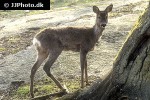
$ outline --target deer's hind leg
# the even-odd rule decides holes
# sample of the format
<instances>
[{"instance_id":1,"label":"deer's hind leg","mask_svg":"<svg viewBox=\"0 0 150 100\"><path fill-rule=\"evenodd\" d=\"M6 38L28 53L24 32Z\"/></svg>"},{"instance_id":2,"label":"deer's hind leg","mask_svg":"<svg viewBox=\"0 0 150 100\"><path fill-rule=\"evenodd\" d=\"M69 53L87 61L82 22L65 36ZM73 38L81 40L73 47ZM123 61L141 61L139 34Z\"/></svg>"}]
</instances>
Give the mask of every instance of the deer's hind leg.
<instances>
[{"instance_id":1,"label":"deer's hind leg","mask_svg":"<svg viewBox=\"0 0 150 100\"><path fill-rule=\"evenodd\" d=\"M30 94L32 98L34 98L33 87L34 76L37 70L43 62L47 57L48 56L48 52L45 50L43 50L39 48L37 48L37 54L38 52L37 57L37 58L35 63L32 68L31 71L30 80L31 78L30 89Z\"/></svg>"},{"instance_id":2,"label":"deer's hind leg","mask_svg":"<svg viewBox=\"0 0 150 100\"><path fill-rule=\"evenodd\" d=\"M66 92L66 90L60 83L52 74L50 70L51 67L61 53L63 49L64 48L59 47L55 48L55 47L51 50L50 50L49 54L50 52L50 54L48 59L43 68L47 75L48 76L52 79L59 88L64 92Z\"/></svg>"}]
</instances>

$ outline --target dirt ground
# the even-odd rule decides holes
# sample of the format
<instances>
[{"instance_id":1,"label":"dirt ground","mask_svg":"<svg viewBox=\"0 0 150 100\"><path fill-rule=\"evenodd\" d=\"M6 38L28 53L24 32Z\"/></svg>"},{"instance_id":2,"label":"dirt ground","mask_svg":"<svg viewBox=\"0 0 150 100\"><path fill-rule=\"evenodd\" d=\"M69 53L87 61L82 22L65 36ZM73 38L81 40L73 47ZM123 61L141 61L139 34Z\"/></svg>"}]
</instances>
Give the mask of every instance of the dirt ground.
<instances>
[{"instance_id":1,"label":"dirt ground","mask_svg":"<svg viewBox=\"0 0 150 100\"><path fill-rule=\"evenodd\" d=\"M29 83L30 70L35 61L36 53L32 44L32 39L35 34L41 29L48 27L74 26L90 26L94 25L95 21L95 15L92 11L92 5L98 5L101 10L111 3L114 5L113 11L109 15L109 22L106 28L103 33L103 35L96 46L94 51L90 52L88 55L88 69L89 77L98 77L96 78L102 77L112 69L113 61L122 46L128 35L128 32L131 30L139 16L144 10L147 6L148 2L147 0L126 0L122 1L118 0L106 0L95 3L89 5L80 7L79 5L69 7L68 9L64 8L57 9L43 14L32 15L15 18L11 18L0 21L0 90L4 90L7 89L12 81L21 80ZM52 68L52 72L56 77L61 78L65 80L73 79L80 76L79 53L74 52L70 51L68 52L62 52L62 53L54 64ZM35 80L40 80L44 77L46 76L41 66L36 74ZM92 81L94 79L90 78Z\"/></svg>"}]
</instances>

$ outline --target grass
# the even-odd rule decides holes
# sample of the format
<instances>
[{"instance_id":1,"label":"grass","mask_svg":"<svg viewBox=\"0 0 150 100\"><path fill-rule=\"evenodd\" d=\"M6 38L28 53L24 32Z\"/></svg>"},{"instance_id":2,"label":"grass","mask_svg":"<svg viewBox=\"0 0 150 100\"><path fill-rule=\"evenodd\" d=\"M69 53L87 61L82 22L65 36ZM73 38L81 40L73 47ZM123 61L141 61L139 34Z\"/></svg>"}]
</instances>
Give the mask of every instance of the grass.
<instances>
[{"instance_id":1,"label":"grass","mask_svg":"<svg viewBox=\"0 0 150 100\"><path fill-rule=\"evenodd\" d=\"M6 50L6 48L0 47L0 50L1 52Z\"/></svg>"},{"instance_id":2,"label":"grass","mask_svg":"<svg viewBox=\"0 0 150 100\"><path fill-rule=\"evenodd\" d=\"M29 12L28 13L22 10L16 10L2 11L1 9L0 14L0 20L3 20L9 18L18 18L19 17L31 15L40 14L48 12L48 10L33 10Z\"/></svg>"},{"instance_id":3,"label":"grass","mask_svg":"<svg viewBox=\"0 0 150 100\"><path fill-rule=\"evenodd\" d=\"M50 80L46 79L45 79L41 81L35 82L34 91L35 96L45 95L47 94L54 93L60 91L60 90L55 84L55 83ZM21 86L16 90L12 91L9 96L9 99L14 100L28 100L30 96L29 91L29 84L25 84ZM66 82L65 83L66 87L68 88L69 92L73 92L79 89L80 87L79 80L77 79L74 79L70 80ZM62 82L61 82L62 84L64 83Z\"/></svg>"},{"instance_id":4,"label":"grass","mask_svg":"<svg viewBox=\"0 0 150 100\"><path fill-rule=\"evenodd\" d=\"M16 92L16 96L22 97L26 97L29 93L29 86L27 85L28 86L19 87L17 91Z\"/></svg>"},{"instance_id":5,"label":"grass","mask_svg":"<svg viewBox=\"0 0 150 100\"><path fill-rule=\"evenodd\" d=\"M31 42L34 36L37 32L39 30L33 30L35 31L31 30L27 30L26 32L22 33L19 35L20 34L15 35L7 36L9 37L4 37L0 39L0 52L2 52L3 56L7 56L7 55L16 53L21 50L25 49L27 47L33 43Z\"/></svg>"},{"instance_id":6,"label":"grass","mask_svg":"<svg viewBox=\"0 0 150 100\"><path fill-rule=\"evenodd\" d=\"M59 92L60 90L53 81L46 77L47 78L44 78L41 80L34 82L34 93L35 97L38 96L40 96L49 94ZM18 89L11 91L10 95L6 97L7 99L5 100L29 100L30 96L29 92L30 84L26 83L27 84L22 84ZM61 79L63 78L58 78L58 80L62 85L64 84L66 86L70 93L77 91L80 89L80 77L75 77L72 79L66 79L65 81ZM97 77L89 77L89 82L91 85L94 81L95 79L96 81ZM59 98L56 98L53 100L57 99Z\"/></svg>"}]
</instances>

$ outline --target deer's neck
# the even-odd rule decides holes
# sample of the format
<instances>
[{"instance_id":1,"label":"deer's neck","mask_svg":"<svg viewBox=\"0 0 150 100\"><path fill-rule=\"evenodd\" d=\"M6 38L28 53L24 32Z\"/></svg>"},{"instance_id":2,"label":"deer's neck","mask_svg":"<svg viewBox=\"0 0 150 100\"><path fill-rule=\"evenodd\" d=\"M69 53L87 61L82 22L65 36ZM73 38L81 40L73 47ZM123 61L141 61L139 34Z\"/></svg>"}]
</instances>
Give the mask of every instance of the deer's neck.
<instances>
[{"instance_id":1,"label":"deer's neck","mask_svg":"<svg viewBox=\"0 0 150 100\"><path fill-rule=\"evenodd\" d=\"M94 33L96 37L96 41L98 41L98 40L101 36L104 29L105 28L102 28L96 25L94 25L93 29L94 27Z\"/></svg>"}]
</instances>

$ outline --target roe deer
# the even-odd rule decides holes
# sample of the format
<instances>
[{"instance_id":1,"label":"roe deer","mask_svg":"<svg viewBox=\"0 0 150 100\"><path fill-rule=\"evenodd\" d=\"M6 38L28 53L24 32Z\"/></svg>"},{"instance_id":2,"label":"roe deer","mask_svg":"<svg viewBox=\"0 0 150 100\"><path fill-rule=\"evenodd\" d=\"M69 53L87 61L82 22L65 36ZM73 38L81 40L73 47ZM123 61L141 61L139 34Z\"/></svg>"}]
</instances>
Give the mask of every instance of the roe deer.
<instances>
[{"instance_id":1,"label":"roe deer","mask_svg":"<svg viewBox=\"0 0 150 100\"><path fill-rule=\"evenodd\" d=\"M102 34L103 30L104 30L106 25L108 21L108 12L112 11L113 6L111 3L104 11L100 11L98 7L97 6L93 6L93 12L97 13L96 14L96 22L94 26L89 28L85 27L79 28L75 27L57 28L47 28L42 31L34 37L33 42L34 46L35 45L38 55L37 54L37 59L31 70L31 74L30 79L31 77L30 91L31 97L34 98L33 89L33 84L34 76L37 70L45 59L48 57L48 59L43 68L46 73L55 83L63 92L66 92L66 90L51 73L50 70L51 67L63 50L70 50L80 52L80 57L81 75L81 88L85 87L84 86L84 74L85 76L85 80L86 84L89 84L88 81L87 65L87 61L86 56L89 51L93 50L94 47L96 43Z\"/></svg>"}]
</instances>

